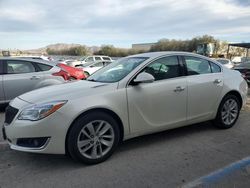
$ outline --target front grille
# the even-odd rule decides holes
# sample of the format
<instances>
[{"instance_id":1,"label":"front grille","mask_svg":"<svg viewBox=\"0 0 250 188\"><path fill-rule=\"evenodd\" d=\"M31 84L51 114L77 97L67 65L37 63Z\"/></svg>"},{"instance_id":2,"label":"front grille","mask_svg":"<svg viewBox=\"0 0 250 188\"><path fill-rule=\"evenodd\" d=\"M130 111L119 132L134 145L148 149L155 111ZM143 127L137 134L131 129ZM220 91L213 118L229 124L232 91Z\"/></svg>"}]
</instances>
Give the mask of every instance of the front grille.
<instances>
[{"instance_id":1,"label":"front grille","mask_svg":"<svg viewBox=\"0 0 250 188\"><path fill-rule=\"evenodd\" d=\"M9 106L6 108L5 115L5 123L10 124L13 120L17 114L18 113L18 109L15 108L11 106Z\"/></svg>"}]
</instances>

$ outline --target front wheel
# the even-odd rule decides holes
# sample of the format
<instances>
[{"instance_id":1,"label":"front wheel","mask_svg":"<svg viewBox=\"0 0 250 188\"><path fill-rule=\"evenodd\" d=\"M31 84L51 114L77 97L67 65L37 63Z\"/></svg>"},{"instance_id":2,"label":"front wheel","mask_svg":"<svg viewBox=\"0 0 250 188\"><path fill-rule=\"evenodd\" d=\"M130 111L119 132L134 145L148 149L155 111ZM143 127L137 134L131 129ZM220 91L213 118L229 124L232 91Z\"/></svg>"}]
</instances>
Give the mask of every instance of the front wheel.
<instances>
[{"instance_id":1,"label":"front wheel","mask_svg":"<svg viewBox=\"0 0 250 188\"><path fill-rule=\"evenodd\" d=\"M95 112L79 118L72 126L73 126L68 135L68 140L67 145L69 153L74 160L80 161L87 164L94 164L102 162L109 158L112 154L119 143L120 135L118 124L115 119L111 116L105 113L101 112Z\"/></svg>"},{"instance_id":2,"label":"front wheel","mask_svg":"<svg viewBox=\"0 0 250 188\"><path fill-rule=\"evenodd\" d=\"M235 124L239 116L240 110L240 103L238 98L234 95L227 95L222 101L220 105L218 110L217 115L214 121L215 126L216 126L219 128L225 129L230 128Z\"/></svg>"}]
</instances>

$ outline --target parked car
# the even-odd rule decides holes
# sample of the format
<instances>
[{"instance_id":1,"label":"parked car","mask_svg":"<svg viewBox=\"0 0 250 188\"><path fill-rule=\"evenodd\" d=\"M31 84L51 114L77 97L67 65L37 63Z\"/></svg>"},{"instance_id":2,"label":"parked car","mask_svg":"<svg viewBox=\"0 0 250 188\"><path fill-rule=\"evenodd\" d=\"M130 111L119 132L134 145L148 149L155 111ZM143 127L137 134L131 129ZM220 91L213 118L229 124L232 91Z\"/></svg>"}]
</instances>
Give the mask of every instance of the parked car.
<instances>
[{"instance_id":1,"label":"parked car","mask_svg":"<svg viewBox=\"0 0 250 188\"><path fill-rule=\"evenodd\" d=\"M59 63L67 65L72 67L76 67L82 65L81 61L75 60L64 60L62 61L58 61Z\"/></svg>"},{"instance_id":2,"label":"parked car","mask_svg":"<svg viewBox=\"0 0 250 188\"><path fill-rule=\"evenodd\" d=\"M72 67L61 63L58 63L57 66L61 68L67 72L68 74L68 78L65 80L79 80L86 79L86 76L81 68Z\"/></svg>"},{"instance_id":3,"label":"parked car","mask_svg":"<svg viewBox=\"0 0 250 188\"><path fill-rule=\"evenodd\" d=\"M65 82L62 73L66 74L62 69L54 65L49 62L38 60L29 60L21 58L9 58L0 58L0 104L9 102L12 99L26 92L39 88L51 85L59 84Z\"/></svg>"},{"instance_id":4,"label":"parked car","mask_svg":"<svg viewBox=\"0 0 250 188\"><path fill-rule=\"evenodd\" d=\"M113 62L110 61L100 61L96 62L92 62L86 63L81 66L86 76L88 76L92 74L98 70L110 64L111 63Z\"/></svg>"},{"instance_id":5,"label":"parked car","mask_svg":"<svg viewBox=\"0 0 250 188\"><path fill-rule=\"evenodd\" d=\"M225 66L230 69L232 69L234 67L234 63L230 60L225 58L216 58L218 59L214 59Z\"/></svg>"},{"instance_id":6,"label":"parked car","mask_svg":"<svg viewBox=\"0 0 250 188\"><path fill-rule=\"evenodd\" d=\"M41 56L18 56L18 58L22 58L34 60L42 60L49 61L53 61L53 58L52 57L48 57L43 55Z\"/></svg>"},{"instance_id":7,"label":"parked car","mask_svg":"<svg viewBox=\"0 0 250 188\"><path fill-rule=\"evenodd\" d=\"M246 104L247 96L247 84L238 71L228 69L216 61L196 54L181 52L154 52L128 56L106 66L89 77L86 81L74 82L67 84L44 88L27 93L14 99L7 108L3 133L12 149L27 152L61 154L68 153L72 158L88 164L100 163L110 157L121 141L138 136L210 120L218 127L222 129L230 128L236 123L242 106Z\"/></svg>"},{"instance_id":8,"label":"parked car","mask_svg":"<svg viewBox=\"0 0 250 188\"><path fill-rule=\"evenodd\" d=\"M249 85L250 83L250 61L246 61L248 62L242 63L240 64L235 66L234 69L240 72L247 82Z\"/></svg>"},{"instance_id":9,"label":"parked car","mask_svg":"<svg viewBox=\"0 0 250 188\"><path fill-rule=\"evenodd\" d=\"M80 60L82 63L83 64L91 62L97 62L104 61L108 61L112 62L113 61L111 57L107 56L99 56L95 55L97 56L88 56L84 57L81 59Z\"/></svg>"}]
</instances>

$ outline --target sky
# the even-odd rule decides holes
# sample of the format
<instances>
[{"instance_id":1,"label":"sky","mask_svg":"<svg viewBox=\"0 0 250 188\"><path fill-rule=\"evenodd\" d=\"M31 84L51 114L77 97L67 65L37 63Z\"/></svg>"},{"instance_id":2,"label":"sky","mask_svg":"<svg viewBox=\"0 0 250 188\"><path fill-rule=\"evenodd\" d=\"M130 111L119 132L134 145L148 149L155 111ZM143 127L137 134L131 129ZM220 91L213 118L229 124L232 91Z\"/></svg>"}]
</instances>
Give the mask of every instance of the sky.
<instances>
[{"instance_id":1,"label":"sky","mask_svg":"<svg viewBox=\"0 0 250 188\"><path fill-rule=\"evenodd\" d=\"M117 47L129 48L134 43L147 43L156 42L161 39L190 39L197 36L201 36L205 34L212 35L216 38L232 42L250 42L250 0L171 0L68 0L0 0L0 49L33 49L56 43L72 43L81 44L89 46L100 46L106 44L111 44Z\"/></svg>"}]
</instances>

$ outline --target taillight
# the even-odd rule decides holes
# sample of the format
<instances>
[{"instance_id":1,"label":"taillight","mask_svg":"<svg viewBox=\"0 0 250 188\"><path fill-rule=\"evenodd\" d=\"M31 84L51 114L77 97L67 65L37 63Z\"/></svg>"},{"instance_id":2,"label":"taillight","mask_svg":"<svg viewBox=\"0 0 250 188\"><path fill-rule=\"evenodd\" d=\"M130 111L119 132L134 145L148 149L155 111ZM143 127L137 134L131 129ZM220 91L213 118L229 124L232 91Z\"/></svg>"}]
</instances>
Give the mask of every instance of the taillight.
<instances>
[{"instance_id":1,"label":"taillight","mask_svg":"<svg viewBox=\"0 0 250 188\"><path fill-rule=\"evenodd\" d=\"M69 80L70 76L69 73L61 69L60 71L52 74L54 76L62 76L64 80Z\"/></svg>"},{"instance_id":2,"label":"taillight","mask_svg":"<svg viewBox=\"0 0 250 188\"><path fill-rule=\"evenodd\" d=\"M244 79L246 79L248 72L248 70L247 69L243 69L242 71L241 69L241 74Z\"/></svg>"}]
</instances>

